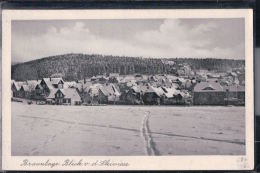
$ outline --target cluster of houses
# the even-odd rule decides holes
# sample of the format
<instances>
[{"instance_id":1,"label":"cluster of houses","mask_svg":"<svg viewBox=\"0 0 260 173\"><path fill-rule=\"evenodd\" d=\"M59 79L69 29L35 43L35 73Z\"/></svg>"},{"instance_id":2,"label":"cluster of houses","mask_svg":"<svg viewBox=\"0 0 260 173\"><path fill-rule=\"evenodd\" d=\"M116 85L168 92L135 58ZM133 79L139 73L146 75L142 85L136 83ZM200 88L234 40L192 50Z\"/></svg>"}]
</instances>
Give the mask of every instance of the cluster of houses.
<instances>
[{"instance_id":1,"label":"cluster of houses","mask_svg":"<svg viewBox=\"0 0 260 173\"><path fill-rule=\"evenodd\" d=\"M77 81L64 81L62 77L54 77L44 78L40 80L12 81L11 89L13 98L21 98L35 101L39 104L75 105L87 105L110 104L151 105L230 105L244 105L245 101L245 89L244 85L245 81L243 70L221 73L202 71L193 72L189 67L184 66L178 73L180 75L140 75L142 74L126 75L123 76L116 73L111 73L108 75L102 75L94 76L90 78Z\"/></svg>"}]
</instances>

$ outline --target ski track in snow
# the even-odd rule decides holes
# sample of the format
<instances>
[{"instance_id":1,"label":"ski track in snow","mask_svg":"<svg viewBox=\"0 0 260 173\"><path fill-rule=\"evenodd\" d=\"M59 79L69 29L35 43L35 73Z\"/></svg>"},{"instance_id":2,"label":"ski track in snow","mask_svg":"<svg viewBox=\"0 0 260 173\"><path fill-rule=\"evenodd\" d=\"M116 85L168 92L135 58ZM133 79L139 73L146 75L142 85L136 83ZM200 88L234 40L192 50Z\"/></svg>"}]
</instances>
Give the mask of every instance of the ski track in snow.
<instances>
[{"instance_id":1,"label":"ski track in snow","mask_svg":"<svg viewBox=\"0 0 260 173\"><path fill-rule=\"evenodd\" d=\"M136 133L141 133L141 135L144 141L144 145L147 155L160 155L160 153L156 148L155 142L153 141L152 134L163 135L163 136L174 137L178 137L194 139L210 141L229 143L240 145L245 145L245 142L241 141L237 141L218 139L201 137L184 135L180 134L167 133L159 132L153 132L150 130L149 123L149 119L151 115L151 111L146 111L141 125L141 129L137 129L121 127L111 125L107 125L93 124L82 122L72 121L60 119L34 116L21 115L17 115L20 117L27 118L31 118L35 120L48 120L66 124L70 126L67 128L56 134L54 134L50 136L39 146L34 148L28 153L26 154L33 155L39 155L41 150L42 150L47 147L49 143L53 142L58 135L60 135L59 133L63 134L73 126L79 125L96 127L103 128L108 128L120 130L130 131ZM31 127L32 131L33 127Z\"/></svg>"},{"instance_id":2,"label":"ski track in snow","mask_svg":"<svg viewBox=\"0 0 260 173\"><path fill-rule=\"evenodd\" d=\"M159 155L159 151L156 149L155 144L151 135L151 133L149 125L149 118L151 114L150 111L147 111L142 122L141 134L144 140L144 143L147 155Z\"/></svg>"}]
</instances>

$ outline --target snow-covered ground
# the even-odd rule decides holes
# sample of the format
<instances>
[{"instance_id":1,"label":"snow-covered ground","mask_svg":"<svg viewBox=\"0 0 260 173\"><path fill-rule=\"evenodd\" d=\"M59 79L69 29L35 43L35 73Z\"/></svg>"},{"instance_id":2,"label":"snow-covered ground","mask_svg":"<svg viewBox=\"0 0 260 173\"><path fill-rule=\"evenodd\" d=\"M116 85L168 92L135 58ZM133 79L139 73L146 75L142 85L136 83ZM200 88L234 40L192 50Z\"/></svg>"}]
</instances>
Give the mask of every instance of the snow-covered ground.
<instances>
[{"instance_id":1,"label":"snow-covered ground","mask_svg":"<svg viewBox=\"0 0 260 173\"><path fill-rule=\"evenodd\" d=\"M194 107L160 106L66 106L40 105L12 102L12 155L57 156L111 155L109 156L130 155L210 155L229 154L236 155L245 154L245 107L223 107L219 106L215 107L202 106Z\"/></svg>"}]
</instances>

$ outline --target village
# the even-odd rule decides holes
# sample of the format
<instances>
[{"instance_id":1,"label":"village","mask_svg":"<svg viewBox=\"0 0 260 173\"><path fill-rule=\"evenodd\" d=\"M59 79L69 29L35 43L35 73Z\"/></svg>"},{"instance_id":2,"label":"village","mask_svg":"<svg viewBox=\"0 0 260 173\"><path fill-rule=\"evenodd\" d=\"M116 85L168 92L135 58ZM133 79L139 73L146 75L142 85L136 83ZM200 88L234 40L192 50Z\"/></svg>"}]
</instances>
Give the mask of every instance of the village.
<instances>
[{"instance_id":1,"label":"village","mask_svg":"<svg viewBox=\"0 0 260 173\"><path fill-rule=\"evenodd\" d=\"M49 77L36 80L18 81L12 80L11 88L12 92L12 101L16 101L20 102L25 99L30 104L34 103L39 104L64 105L104 105L108 104L127 105L245 105L245 80L244 67L236 68L231 71L223 72L204 70L192 70L190 66L183 64L177 71L177 75L167 74L147 75L141 74L125 75L121 75L118 73L113 73L95 76L75 81L66 81L63 79L61 74L54 74Z\"/></svg>"}]
</instances>

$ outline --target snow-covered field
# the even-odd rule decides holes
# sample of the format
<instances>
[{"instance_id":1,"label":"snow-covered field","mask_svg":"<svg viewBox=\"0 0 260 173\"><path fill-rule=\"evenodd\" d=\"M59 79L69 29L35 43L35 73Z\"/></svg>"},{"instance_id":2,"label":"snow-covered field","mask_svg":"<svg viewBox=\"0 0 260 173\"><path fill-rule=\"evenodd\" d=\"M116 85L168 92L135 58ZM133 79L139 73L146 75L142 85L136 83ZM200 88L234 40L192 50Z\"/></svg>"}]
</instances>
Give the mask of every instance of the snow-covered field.
<instances>
[{"instance_id":1,"label":"snow-covered field","mask_svg":"<svg viewBox=\"0 0 260 173\"><path fill-rule=\"evenodd\" d=\"M202 106L198 107L154 106L66 106L40 105L29 105L22 103L12 102L12 155L57 156L111 155L110 156L127 155L210 155L229 154L236 155L245 154L245 107L214 107Z\"/></svg>"}]
</instances>

